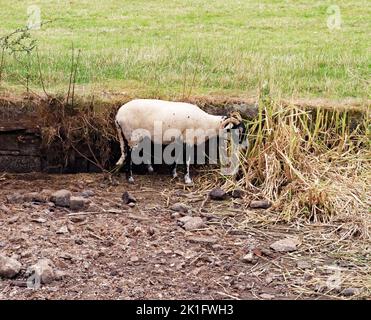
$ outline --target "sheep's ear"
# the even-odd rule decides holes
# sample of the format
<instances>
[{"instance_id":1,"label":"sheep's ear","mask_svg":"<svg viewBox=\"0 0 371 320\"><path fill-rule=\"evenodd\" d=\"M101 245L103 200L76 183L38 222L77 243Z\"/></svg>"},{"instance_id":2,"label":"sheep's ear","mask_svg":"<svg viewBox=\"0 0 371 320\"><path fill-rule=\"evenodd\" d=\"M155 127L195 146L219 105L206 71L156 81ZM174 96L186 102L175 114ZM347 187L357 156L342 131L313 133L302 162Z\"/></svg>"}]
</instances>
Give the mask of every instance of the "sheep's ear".
<instances>
[{"instance_id":1,"label":"sheep's ear","mask_svg":"<svg viewBox=\"0 0 371 320\"><path fill-rule=\"evenodd\" d=\"M232 118L236 119L240 122L242 122L243 119L242 118L239 112L237 111L232 111L230 114L230 118Z\"/></svg>"}]
</instances>

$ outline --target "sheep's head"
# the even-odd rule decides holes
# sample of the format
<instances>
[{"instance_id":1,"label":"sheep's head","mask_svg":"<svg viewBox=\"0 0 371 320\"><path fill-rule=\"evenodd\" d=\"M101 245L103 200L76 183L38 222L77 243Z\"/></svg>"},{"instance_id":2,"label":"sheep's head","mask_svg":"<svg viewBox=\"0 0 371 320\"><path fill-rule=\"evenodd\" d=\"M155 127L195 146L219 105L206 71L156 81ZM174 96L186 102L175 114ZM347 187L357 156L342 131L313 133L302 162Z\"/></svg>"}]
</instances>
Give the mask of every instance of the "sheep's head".
<instances>
[{"instance_id":1,"label":"sheep's head","mask_svg":"<svg viewBox=\"0 0 371 320\"><path fill-rule=\"evenodd\" d=\"M248 144L247 135L248 137L246 126L239 112L235 111L234 111L230 113L229 117L226 117L223 121L221 125L221 127L225 130L229 131L238 129L238 140L240 145L245 149L247 148Z\"/></svg>"}]
</instances>

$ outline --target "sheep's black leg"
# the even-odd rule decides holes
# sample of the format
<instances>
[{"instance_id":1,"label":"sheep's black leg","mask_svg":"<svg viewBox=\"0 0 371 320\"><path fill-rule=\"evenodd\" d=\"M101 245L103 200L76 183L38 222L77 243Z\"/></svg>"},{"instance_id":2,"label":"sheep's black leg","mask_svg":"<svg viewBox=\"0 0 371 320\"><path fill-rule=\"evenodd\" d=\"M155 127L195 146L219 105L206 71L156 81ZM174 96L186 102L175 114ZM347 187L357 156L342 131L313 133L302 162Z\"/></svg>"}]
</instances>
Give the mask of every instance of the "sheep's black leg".
<instances>
[{"instance_id":1,"label":"sheep's black leg","mask_svg":"<svg viewBox=\"0 0 371 320\"><path fill-rule=\"evenodd\" d=\"M176 171L177 165L177 161L175 161L171 166L171 173L173 178L176 178L177 176L177 169Z\"/></svg>"},{"instance_id":2,"label":"sheep's black leg","mask_svg":"<svg viewBox=\"0 0 371 320\"><path fill-rule=\"evenodd\" d=\"M172 157L173 155L175 159L173 164L171 166L171 173L173 178L175 178L178 176L177 171L177 165L183 161L182 156L183 158L183 153L184 145L183 141L179 140L177 140L173 143L175 143L175 148L172 152Z\"/></svg>"},{"instance_id":3,"label":"sheep's black leg","mask_svg":"<svg viewBox=\"0 0 371 320\"><path fill-rule=\"evenodd\" d=\"M153 173L154 171L153 167L150 161L147 163L147 169L149 173Z\"/></svg>"},{"instance_id":4,"label":"sheep's black leg","mask_svg":"<svg viewBox=\"0 0 371 320\"><path fill-rule=\"evenodd\" d=\"M191 184L192 182L192 180L190 176L190 166L191 158L192 146L186 144L186 173L184 177L184 180L186 184Z\"/></svg>"},{"instance_id":5,"label":"sheep's black leg","mask_svg":"<svg viewBox=\"0 0 371 320\"><path fill-rule=\"evenodd\" d=\"M126 143L126 156L127 154L126 163L126 176L129 183L134 183L134 179L132 175L132 157L131 152L132 154L132 150Z\"/></svg>"}]
</instances>

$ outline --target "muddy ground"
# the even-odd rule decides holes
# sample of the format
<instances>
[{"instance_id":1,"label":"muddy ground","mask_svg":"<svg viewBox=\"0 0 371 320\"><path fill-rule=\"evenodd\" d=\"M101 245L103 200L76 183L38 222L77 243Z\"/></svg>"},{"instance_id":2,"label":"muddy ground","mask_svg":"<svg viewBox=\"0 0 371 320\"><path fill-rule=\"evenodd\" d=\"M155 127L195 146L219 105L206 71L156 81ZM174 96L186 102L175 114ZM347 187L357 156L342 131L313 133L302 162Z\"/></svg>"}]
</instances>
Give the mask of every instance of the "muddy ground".
<instances>
[{"instance_id":1,"label":"muddy ground","mask_svg":"<svg viewBox=\"0 0 371 320\"><path fill-rule=\"evenodd\" d=\"M23 263L20 273L13 279L0 279L0 299L298 299L369 298L369 278L370 248L366 241L359 239L343 239L339 233L338 241L334 241L334 225L317 223L303 224L266 223L264 219L269 210L248 208L249 198L237 199L230 198L222 201L206 200L207 192L198 190L197 178L193 187L185 187L180 181L173 181L166 175L146 175L136 176L136 183L130 186L123 177L113 181L100 174L55 175L37 174L9 175L0 175L0 252ZM87 191L90 207L76 213L67 208L55 206L49 202L44 203L24 201L10 204L6 197L16 193L39 192L43 189L56 190L67 189L77 196ZM41 258L50 259L59 275L58 279L37 289L28 288L26 284L26 269ZM301 241L292 252L278 252L270 248L271 244L288 236L295 236ZM195 230L184 230L177 219L182 215L200 216L206 224ZM127 190L138 200L134 207L126 206L120 196ZM186 204L191 210L185 213L176 213L169 207L178 202Z\"/></svg>"}]
</instances>

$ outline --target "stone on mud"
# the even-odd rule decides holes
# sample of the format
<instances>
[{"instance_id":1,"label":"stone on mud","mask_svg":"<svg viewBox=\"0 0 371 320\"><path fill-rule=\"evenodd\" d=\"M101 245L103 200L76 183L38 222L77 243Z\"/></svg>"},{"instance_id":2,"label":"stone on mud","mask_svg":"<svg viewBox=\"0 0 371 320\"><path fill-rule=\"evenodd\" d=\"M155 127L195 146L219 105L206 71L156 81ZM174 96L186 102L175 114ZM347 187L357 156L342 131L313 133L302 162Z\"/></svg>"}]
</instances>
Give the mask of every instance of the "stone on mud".
<instances>
[{"instance_id":1,"label":"stone on mud","mask_svg":"<svg viewBox=\"0 0 371 320\"><path fill-rule=\"evenodd\" d=\"M270 201L266 200L254 200L250 202L250 207L253 208L259 209L259 208L263 209L267 209L272 205Z\"/></svg>"},{"instance_id":2,"label":"stone on mud","mask_svg":"<svg viewBox=\"0 0 371 320\"><path fill-rule=\"evenodd\" d=\"M51 202L55 203L57 206L68 207L70 206L71 192L68 190L63 189L57 191L51 195Z\"/></svg>"},{"instance_id":3,"label":"stone on mud","mask_svg":"<svg viewBox=\"0 0 371 320\"><path fill-rule=\"evenodd\" d=\"M341 293L342 295L347 297L351 296L356 295L360 292L359 291L357 288L348 288L344 289Z\"/></svg>"},{"instance_id":4,"label":"stone on mud","mask_svg":"<svg viewBox=\"0 0 371 320\"><path fill-rule=\"evenodd\" d=\"M95 192L93 190L87 189L85 191L84 189L81 193L81 196L85 198L87 198L91 197L95 195Z\"/></svg>"},{"instance_id":5,"label":"stone on mud","mask_svg":"<svg viewBox=\"0 0 371 320\"><path fill-rule=\"evenodd\" d=\"M191 209L190 207L183 203L179 203L181 202L173 204L170 208L172 211L184 213L188 213Z\"/></svg>"},{"instance_id":6,"label":"stone on mud","mask_svg":"<svg viewBox=\"0 0 371 320\"><path fill-rule=\"evenodd\" d=\"M17 275L20 271L22 266L20 262L13 258L8 257L4 255L0 254L0 277L8 278L12 278Z\"/></svg>"},{"instance_id":7,"label":"stone on mud","mask_svg":"<svg viewBox=\"0 0 371 320\"><path fill-rule=\"evenodd\" d=\"M72 196L70 199L70 204L69 206L71 210L76 211L80 210L85 209L89 206L89 201L83 197L78 197Z\"/></svg>"},{"instance_id":8,"label":"stone on mud","mask_svg":"<svg viewBox=\"0 0 371 320\"><path fill-rule=\"evenodd\" d=\"M123 199L124 204L136 203L137 202L136 198L127 191L125 191L122 196L122 201Z\"/></svg>"},{"instance_id":9,"label":"stone on mud","mask_svg":"<svg viewBox=\"0 0 371 320\"><path fill-rule=\"evenodd\" d=\"M25 193L23 196L25 202L36 202L45 203L49 201L52 194L53 193L49 190L48 190L45 189L40 192L33 192Z\"/></svg>"},{"instance_id":10,"label":"stone on mud","mask_svg":"<svg viewBox=\"0 0 371 320\"><path fill-rule=\"evenodd\" d=\"M203 227L204 227L204 221L199 217L195 217L184 224L183 228L188 231L199 229Z\"/></svg>"},{"instance_id":11,"label":"stone on mud","mask_svg":"<svg viewBox=\"0 0 371 320\"><path fill-rule=\"evenodd\" d=\"M226 200L228 196L226 192L219 188L214 188L214 189L210 191L209 195L210 199L215 200Z\"/></svg>"},{"instance_id":12,"label":"stone on mud","mask_svg":"<svg viewBox=\"0 0 371 320\"><path fill-rule=\"evenodd\" d=\"M24 196L17 192L15 193L14 193L10 195L6 196L7 201L8 203L17 204L24 202Z\"/></svg>"},{"instance_id":13,"label":"stone on mud","mask_svg":"<svg viewBox=\"0 0 371 320\"><path fill-rule=\"evenodd\" d=\"M204 226L204 221L199 217L194 217L186 216L179 219L178 218L178 222L185 230L190 231L198 229Z\"/></svg>"},{"instance_id":14,"label":"stone on mud","mask_svg":"<svg viewBox=\"0 0 371 320\"><path fill-rule=\"evenodd\" d=\"M58 234L68 234L69 232L68 227L65 225L63 226L55 232Z\"/></svg>"},{"instance_id":15,"label":"stone on mud","mask_svg":"<svg viewBox=\"0 0 371 320\"><path fill-rule=\"evenodd\" d=\"M218 239L216 237L202 236L194 236L186 238L186 240L192 243L207 244L212 245L216 243L217 243Z\"/></svg>"},{"instance_id":16,"label":"stone on mud","mask_svg":"<svg viewBox=\"0 0 371 320\"><path fill-rule=\"evenodd\" d=\"M277 241L272 244L271 244L270 248L278 252L290 252L295 251L297 250L297 246L300 244L300 240L297 238L286 238Z\"/></svg>"},{"instance_id":17,"label":"stone on mud","mask_svg":"<svg viewBox=\"0 0 371 320\"><path fill-rule=\"evenodd\" d=\"M255 259L254 258L254 254L251 252L247 253L246 255L242 257L242 261L246 263L253 263Z\"/></svg>"}]
</instances>

